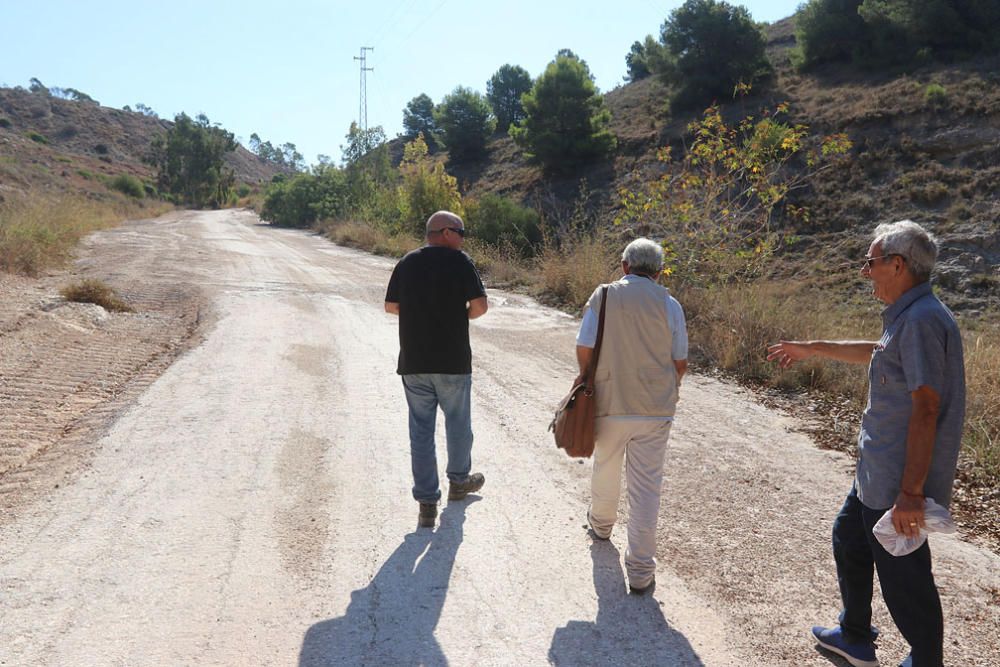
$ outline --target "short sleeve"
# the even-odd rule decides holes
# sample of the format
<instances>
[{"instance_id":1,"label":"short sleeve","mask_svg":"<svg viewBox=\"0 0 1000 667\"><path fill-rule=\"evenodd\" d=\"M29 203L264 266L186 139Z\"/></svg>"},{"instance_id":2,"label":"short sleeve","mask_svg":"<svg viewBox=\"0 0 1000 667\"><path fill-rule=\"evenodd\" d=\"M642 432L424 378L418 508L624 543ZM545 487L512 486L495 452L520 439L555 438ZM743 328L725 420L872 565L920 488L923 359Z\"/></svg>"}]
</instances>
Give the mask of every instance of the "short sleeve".
<instances>
[{"instance_id":1,"label":"short sleeve","mask_svg":"<svg viewBox=\"0 0 1000 667\"><path fill-rule=\"evenodd\" d=\"M928 386L940 395L944 389L946 358L945 329L932 317L907 319L898 334L899 354L908 392L912 392L923 386Z\"/></svg>"},{"instance_id":2,"label":"short sleeve","mask_svg":"<svg viewBox=\"0 0 1000 667\"><path fill-rule=\"evenodd\" d=\"M463 253L465 268L463 272L463 293L467 301L486 296L486 292L485 287L477 270L472 260L468 256Z\"/></svg>"},{"instance_id":3,"label":"short sleeve","mask_svg":"<svg viewBox=\"0 0 1000 667\"><path fill-rule=\"evenodd\" d=\"M682 308L679 302L673 297L668 295L667 300L667 304L668 322L671 328L672 342L671 356L674 361L686 360L688 356L688 339L685 316Z\"/></svg>"},{"instance_id":4,"label":"short sleeve","mask_svg":"<svg viewBox=\"0 0 1000 667\"><path fill-rule=\"evenodd\" d=\"M385 298L385 302L392 303L400 303L400 297L399 288L400 280L399 276L401 262L396 264L392 272L387 288Z\"/></svg>"}]
</instances>

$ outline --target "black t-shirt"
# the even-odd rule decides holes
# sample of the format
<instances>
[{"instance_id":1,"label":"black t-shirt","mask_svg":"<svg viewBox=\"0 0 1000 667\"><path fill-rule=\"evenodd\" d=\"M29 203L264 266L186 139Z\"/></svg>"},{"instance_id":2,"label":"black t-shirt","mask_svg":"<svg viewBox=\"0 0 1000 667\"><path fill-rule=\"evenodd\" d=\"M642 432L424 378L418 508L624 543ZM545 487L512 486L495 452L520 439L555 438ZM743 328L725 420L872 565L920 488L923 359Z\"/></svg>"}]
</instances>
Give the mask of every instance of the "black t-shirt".
<instances>
[{"instance_id":1,"label":"black t-shirt","mask_svg":"<svg viewBox=\"0 0 1000 667\"><path fill-rule=\"evenodd\" d=\"M448 374L471 374L471 350L469 342L467 302L486 295L485 288L471 259L464 252L441 246L425 246L409 253L401 259L394 269L388 285L385 301L399 304L399 329L400 351L397 370L399 374L435 373Z\"/></svg>"}]
</instances>

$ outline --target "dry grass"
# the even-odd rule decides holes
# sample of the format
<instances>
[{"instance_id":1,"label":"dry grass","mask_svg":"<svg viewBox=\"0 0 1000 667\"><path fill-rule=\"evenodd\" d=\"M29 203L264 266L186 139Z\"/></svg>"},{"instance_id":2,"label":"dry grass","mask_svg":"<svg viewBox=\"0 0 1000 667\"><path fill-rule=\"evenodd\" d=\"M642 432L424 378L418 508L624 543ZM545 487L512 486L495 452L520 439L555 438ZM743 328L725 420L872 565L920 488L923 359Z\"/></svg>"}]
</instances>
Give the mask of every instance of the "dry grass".
<instances>
[{"instance_id":1,"label":"dry grass","mask_svg":"<svg viewBox=\"0 0 1000 667\"><path fill-rule=\"evenodd\" d=\"M995 488L1000 477L1000 341L1000 328L994 323L981 330L966 332L965 340L967 394L967 406L963 453L966 469L975 481Z\"/></svg>"},{"instance_id":2,"label":"dry grass","mask_svg":"<svg viewBox=\"0 0 1000 667\"><path fill-rule=\"evenodd\" d=\"M508 243L497 246L486 243L470 238L464 243L464 249L472 258L481 274L490 287L499 288L506 288L524 286L530 283L533 270L534 262L523 258L515 247Z\"/></svg>"},{"instance_id":3,"label":"dry grass","mask_svg":"<svg viewBox=\"0 0 1000 667\"><path fill-rule=\"evenodd\" d=\"M118 312L133 312L133 309L118 296L113 289L100 280L92 279L86 279L60 289L61 294L67 301L79 303L89 303L98 305L109 311Z\"/></svg>"},{"instance_id":4,"label":"dry grass","mask_svg":"<svg viewBox=\"0 0 1000 667\"><path fill-rule=\"evenodd\" d=\"M808 361L783 371L766 360L766 345L782 339L877 339L881 332L880 307L875 303L856 303L840 298L842 291L820 291L790 282L773 282L713 289L687 290L675 294L685 307L694 360L705 366L725 370L740 380L791 391L808 390L827 397L825 404L838 406L838 412L850 419L861 414L867 399L866 369L862 366L825 361ZM966 481L982 488L994 488L1000 476L1000 325L981 322L975 328L963 325L967 387L966 421L960 465Z\"/></svg>"},{"instance_id":5,"label":"dry grass","mask_svg":"<svg viewBox=\"0 0 1000 667\"><path fill-rule=\"evenodd\" d=\"M317 231L338 244L367 251L379 255L393 257L401 257L410 251L419 247L422 242L415 237L403 234L392 234L373 225L356 221L335 221L327 220L320 222L317 226Z\"/></svg>"},{"instance_id":6,"label":"dry grass","mask_svg":"<svg viewBox=\"0 0 1000 667\"><path fill-rule=\"evenodd\" d=\"M565 239L558 245L548 241L537 259L538 265L535 287L545 300L556 303L577 312L583 307L597 285L616 278L619 272L621 247L609 236L576 233Z\"/></svg>"},{"instance_id":7,"label":"dry grass","mask_svg":"<svg viewBox=\"0 0 1000 667\"><path fill-rule=\"evenodd\" d=\"M167 209L168 205L158 203L150 207L117 199L98 201L76 197L51 198L41 195L12 197L0 204L0 270L31 276L38 275L46 269L64 264L71 256L73 249L81 238L94 231L113 226L128 217L155 214Z\"/></svg>"}]
</instances>

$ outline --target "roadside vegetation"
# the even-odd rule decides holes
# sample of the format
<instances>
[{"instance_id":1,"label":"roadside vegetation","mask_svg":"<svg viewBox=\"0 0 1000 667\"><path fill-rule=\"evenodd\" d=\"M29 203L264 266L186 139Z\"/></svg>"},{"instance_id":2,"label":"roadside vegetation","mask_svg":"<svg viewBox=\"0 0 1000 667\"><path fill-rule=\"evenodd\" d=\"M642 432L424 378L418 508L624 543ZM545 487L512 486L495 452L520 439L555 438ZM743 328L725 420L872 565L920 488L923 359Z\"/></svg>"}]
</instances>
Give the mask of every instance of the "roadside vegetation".
<instances>
[{"instance_id":1,"label":"roadside vegetation","mask_svg":"<svg viewBox=\"0 0 1000 667\"><path fill-rule=\"evenodd\" d=\"M59 292L68 302L97 304L110 312L133 312L132 308L110 287L102 281L94 279L87 279L65 286Z\"/></svg>"},{"instance_id":2,"label":"roadside vegetation","mask_svg":"<svg viewBox=\"0 0 1000 667\"><path fill-rule=\"evenodd\" d=\"M113 226L128 218L156 216L172 207L164 202L141 202L131 198L117 198L101 201L80 197L50 197L40 194L22 196L7 195L0 203L0 271L36 277L47 269L63 265L71 258L73 250L81 238L92 232Z\"/></svg>"},{"instance_id":3,"label":"roadside vegetation","mask_svg":"<svg viewBox=\"0 0 1000 667\"><path fill-rule=\"evenodd\" d=\"M234 173L224 166L224 154L234 151L237 146L234 136L231 132L211 123L207 116L200 114L194 120L180 112L166 134L155 139L151 148L150 161L157 169L159 190L168 195L177 203L198 208L218 208L235 205L237 199Z\"/></svg>"},{"instance_id":4,"label":"roadside vegetation","mask_svg":"<svg viewBox=\"0 0 1000 667\"><path fill-rule=\"evenodd\" d=\"M445 167L446 156L431 154L421 132L406 144L399 168L390 167L381 137L351 128L343 167L326 166L273 185L265 195L264 217L277 224L314 227L338 243L397 258L422 244L423 221L435 210L446 208L464 215L469 233L465 246L491 285L526 289L545 302L578 313L596 284L614 279L620 271L618 257L626 241L641 234L662 240L668 263L664 282L686 307L694 362L754 385L793 393L808 392L836 422L837 438L823 438L827 445L850 449L866 396L865 369L841 364L806 363L783 372L765 360L766 344L785 338L878 337L880 306L871 299L855 265L844 263L843 253L810 249L814 265L789 272L784 259L806 245L795 229L808 226L811 211L793 201L792 192L846 161L852 143L842 134L818 135L801 123L793 123L788 105L780 104L728 122L719 107L712 105L686 128L687 145L660 150L658 170L618 193L620 214L612 227L598 221L585 188L565 211L527 207L503 195L463 196ZM1000 351L998 326L965 327L969 397L966 443L960 468L963 486L982 497L1000 478Z\"/></svg>"}]
</instances>

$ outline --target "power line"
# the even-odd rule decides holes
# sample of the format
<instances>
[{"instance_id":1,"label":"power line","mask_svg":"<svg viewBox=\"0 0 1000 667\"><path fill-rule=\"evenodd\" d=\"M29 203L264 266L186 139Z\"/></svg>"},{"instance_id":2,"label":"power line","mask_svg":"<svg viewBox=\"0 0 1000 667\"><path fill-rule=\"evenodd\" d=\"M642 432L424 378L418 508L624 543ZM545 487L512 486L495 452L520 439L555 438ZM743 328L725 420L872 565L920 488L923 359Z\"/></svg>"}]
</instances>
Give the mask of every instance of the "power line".
<instances>
[{"instance_id":1,"label":"power line","mask_svg":"<svg viewBox=\"0 0 1000 667\"><path fill-rule=\"evenodd\" d=\"M405 17L416 0L401 0L382 22L375 38L371 40L371 43L380 44L381 39L385 36L388 29L395 27L395 20L399 14L399 18ZM405 8L402 12L398 11L405 6Z\"/></svg>"},{"instance_id":2,"label":"power line","mask_svg":"<svg viewBox=\"0 0 1000 667\"><path fill-rule=\"evenodd\" d=\"M405 43L435 14L437 13L448 0L440 0L442 1L427 14L424 17L411 31L411 32L404 37L401 43Z\"/></svg>"}]
</instances>

